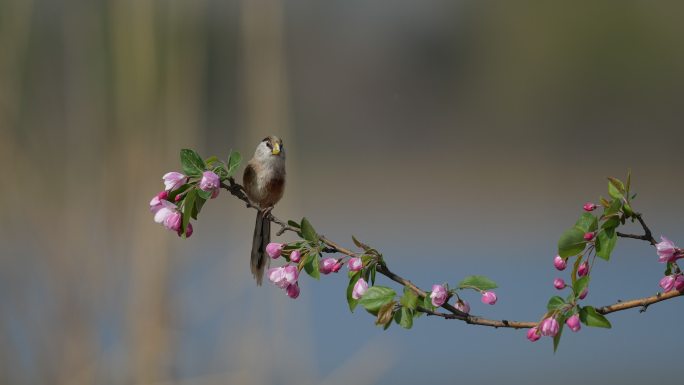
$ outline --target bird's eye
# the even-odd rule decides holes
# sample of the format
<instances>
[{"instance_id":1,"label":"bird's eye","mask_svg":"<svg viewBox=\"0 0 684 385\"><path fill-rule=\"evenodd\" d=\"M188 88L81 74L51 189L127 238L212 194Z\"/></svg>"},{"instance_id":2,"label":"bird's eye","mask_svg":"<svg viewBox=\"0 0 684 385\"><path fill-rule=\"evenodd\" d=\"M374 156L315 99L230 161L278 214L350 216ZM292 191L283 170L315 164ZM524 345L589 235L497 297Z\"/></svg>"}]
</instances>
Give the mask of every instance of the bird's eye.
<instances>
[{"instance_id":1,"label":"bird's eye","mask_svg":"<svg viewBox=\"0 0 684 385\"><path fill-rule=\"evenodd\" d=\"M269 149L272 149L272 145L270 141L266 141L266 145L267 145Z\"/></svg>"}]
</instances>

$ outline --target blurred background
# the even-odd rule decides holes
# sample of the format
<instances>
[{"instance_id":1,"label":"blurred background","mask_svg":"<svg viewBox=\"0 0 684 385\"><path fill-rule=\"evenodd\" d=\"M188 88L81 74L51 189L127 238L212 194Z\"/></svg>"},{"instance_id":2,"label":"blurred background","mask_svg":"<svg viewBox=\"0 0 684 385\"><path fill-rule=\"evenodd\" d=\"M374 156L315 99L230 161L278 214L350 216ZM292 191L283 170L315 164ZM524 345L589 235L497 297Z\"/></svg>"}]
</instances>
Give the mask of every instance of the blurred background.
<instances>
[{"instance_id":1,"label":"blurred background","mask_svg":"<svg viewBox=\"0 0 684 385\"><path fill-rule=\"evenodd\" d=\"M552 382L566 384L671 382L680 360L682 301L677 299L652 306L645 314L634 310L611 315L613 330L583 328L578 334L566 333L555 356L549 338L529 344L523 331L499 330L422 317L409 332L396 326L383 332L362 309L350 314L345 301L346 274L324 276L319 283L303 277L301 298L292 301L270 283L256 288L247 263L255 213L225 193L205 206L192 238L183 240L153 222L147 203L162 188L161 175L180 168L177 152L185 146L225 158L232 148L249 158L259 140L272 133L283 137L288 153L288 187L275 215L296 220L306 215L321 233L350 246L352 234L383 251L392 269L423 287L484 273L499 283L497 306L482 305L477 295L466 294L475 315L531 321L542 316L556 276L552 263L558 236L578 218L582 204L606 194L606 176L622 177L632 168L635 205L655 232L684 245L682 151L684 107L684 3L631 1L550 2L242 0L100 0L94 1L0 0L0 161L5 172L0 193L0 384L397 384L467 382L472 384ZM663 271L653 248L642 242L621 239L610 263L597 262L587 303L598 305L655 294Z\"/></svg>"}]
</instances>

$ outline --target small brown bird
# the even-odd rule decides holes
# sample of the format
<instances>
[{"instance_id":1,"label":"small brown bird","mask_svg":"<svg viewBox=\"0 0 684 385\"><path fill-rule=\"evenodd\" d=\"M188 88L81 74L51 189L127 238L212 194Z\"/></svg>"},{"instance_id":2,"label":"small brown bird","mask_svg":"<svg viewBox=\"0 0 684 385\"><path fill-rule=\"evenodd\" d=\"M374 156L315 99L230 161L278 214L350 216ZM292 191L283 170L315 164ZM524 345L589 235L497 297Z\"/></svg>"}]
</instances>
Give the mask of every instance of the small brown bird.
<instances>
[{"instance_id":1,"label":"small brown bird","mask_svg":"<svg viewBox=\"0 0 684 385\"><path fill-rule=\"evenodd\" d=\"M252 202L258 206L251 253L251 271L257 281L257 285L261 285L264 271L268 267L269 259L265 251L270 239L270 221L265 219L275 204L283 197L285 182L285 153L281 139L275 136L270 136L265 138L258 144L253 157L248 163L243 174L243 184L247 195Z\"/></svg>"}]
</instances>

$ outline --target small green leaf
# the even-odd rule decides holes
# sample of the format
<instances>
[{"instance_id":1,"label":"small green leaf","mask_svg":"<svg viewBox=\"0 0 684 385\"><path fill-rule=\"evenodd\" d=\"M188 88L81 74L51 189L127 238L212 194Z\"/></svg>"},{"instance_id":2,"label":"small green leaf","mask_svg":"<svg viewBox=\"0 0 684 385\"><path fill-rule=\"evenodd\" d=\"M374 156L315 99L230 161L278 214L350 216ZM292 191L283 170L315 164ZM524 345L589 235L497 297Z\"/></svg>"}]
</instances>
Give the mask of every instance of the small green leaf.
<instances>
[{"instance_id":1,"label":"small green leaf","mask_svg":"<svg viewBox=\"0 0 684 385\"><path fill-rule=\"evenodd\" d=\"M290 226L298 229L300 228L300 224L292 220L288 220L288 225L290 225Z\"/></svg>"},{"instance_id":2,"label":"small green leaf","mask_svg":"<svg viewBox=\"0 0 684 385\"><path fill-rule=\"evenodd\" d=\"M573 290L575 294L578 298L580 294L588 287L590 280L590 276L588 275L583 277L576 280L573 284Z\"/></svg>"},{"instance_id":3,"label":"small green leaf","mask_svg":"<svg viewBox=\"0 0 684 385\"><path fill-rule=\"evenodd\" d=\"M665 275L667 276L672 274L673 266L672 262L667 262L666 268L664 274Z\"/></svg>"},{"instance_id":4,"label":"small green leaf","mask_svg":"<svg viewBox=\"0 0 684 385\"><path fill-rule=\"evenodd\" d=\"M212 191L207 191L200 189L198 189L197 192L198 196L206 200L210 198L212 194Z\"/></svg>"},{"instance_id":5,"label":"small green leaf","mask_svg":"<svg viewBox=\"0 0 684 385\"><path fill-rule=\"evenodd\" d=\"M387 323L391 323L392 319L394 315L394 307L396 303L395 301L390 301L380 307L377 313L376 325L381 325L385 326Z\"/></svg>"},{"instance_id":6,"label":"small green leaf","mask_svg":"<svg viewBox=\"0 0 684 385\"><path fill-rule=\"evenodd\" d=\"M583 260L583 258L578 257L575 262L573 266L573 270L571 275L572 285L576 285L575 284L577 280L577 272L581 263Z\"/></svg>"},{"instance_id":7,"label":"small green leaf","mask_svg":"<svg viewBox=\"0 0 684 385\"><path fill-rule=\"evenodd\" d=\"M586 212L580 216L579 220L578 220L574 226L581 230L585 233L588 232L592 232L596 230L598 226L598 222L597 217L590 213Z\"/></svg>"},{"instance_id":8,"label":"small green leaf","mask_svg":"<svg viewBox=\"0 0 684 385\"><path fill-rule=\"evenodd\" d=\"M620 180L617 179L612 177L608 177L609 183L608 187L608 191L610 196L616 199L622 199L625 192L625 188L623 184Z\"/></svg>"},{"instance_id":9,"label":"small green leaf","mask_svg":"<svg viewBox=\"0 0 684 385\"><path fill-rule=\"evenodd\" d=\"M168 192L167 200L171 202L175 202L175 198L186 191L191 187L192 187L192 184L185 184L174 190Z\"/></svg>"},{"instance_id":10,"label":"small green leaf","mask_svg":"<svg viewBox=\"0 0 684 385\"><path fill-rule=\"evenodd\" d=\"M596 255L605 260L609 260L612 252L616 244L617 240L617 236L614 228L608 228L598 233L596 244Z\"/></svg>"},{"instance_id":11,"label":"small green leaf","mask_svg":"<svg viewBox=\"0 0 684 385\"><path fill-rule=\"evenodd\" d=\"M205 164L209 166L211 166L215 163L220 162L217 156L212 156L206 159L205 160Z\"/></svg>"},{"instance_id":12,"label":"small green leaf","mask_svg":"<svg viewBox=\"0 0 684 385\"><path fill-rule=\"evenodd\" d=\"M567 317L566 315L561 315L557 317L557 321L559 324L559 329L558 333L554 336L553 341L553 345L554 353L557 351L565 324Z\"/></svg>"},{"instance_id":13,"label":"small green leaf","mask_svg":"<svg viewBox=\"0 0 684 385\"><path fill-rule=\"evenodd\" d=\"M371 285L375 285L376 272L377 268L377 264L373 264L372 266L369 266L370 274L370 279Z\"/></svg>"},{"instance_id":14,"label":"small green leaf","mask_svg":"<svg viewBox=\"0 0 684 385\"><path fill-rule=\"evenodd\" d=\"M412 310L415 310L417 306L418 302L418 298L417 294L407 287L406 288L405 286L403 295L400 301L401 305L408 308Z\"/></svg>"},{"instance_id":15,"label":"small green leaf","mask_svg":"<svg viewBox=\"0 0 684 385\"><path fill-rule=\"evenodd\" d=\"M458 285L459 289L469 288L473 288L477 290L488 290L493 289L498 287L496 283L490 279L484 276L478 275L472 275L464 278Z\"/></svg>"},{"instance_id":16,"label":"small green leaf","mask_svg":"<svg viewBox=\"0 0 684 385\"><path fill-rule=\"evenodd\" d=\"M604 316L600 314L591 306L586 306L581 308L579 315L581 320L585 325L595 327L610 328L612 327L610 323Z\"/></svg>"},{"instance_id":17,"label":"small green leaf","mask_svg":"<svg viewBox=\"0 0 684 385\"><path fill-rule=\"evenodd\" d=\"M201 174L206 168L205 164L201 157L193 150L189 149L182 149L180 153L180 158L183 171L186 175L191 176L197 176Z\"/></svg>"},{"instance_id":18,"label":"small green leaf","mask_svg":"<svg viewBox=\"0 0 684 385\"><path fill-rule=\"evenodd\" d=\"M361 276L360 272L358 271L354 272L350 279L346 294L349 307L350 311L353 312L359 301L353 298L352 297L353 289L355 285Z\"/></svg>"},{"instance_id":19,"label":"small green leaf","mask_svg":"<svg viewBox=\"0 0 684 385\"><path fill-rule=\"evenodd\" d=\"M228 177L232 176L239 166L241 162L241 155L239 152L235 151L231 151L228 161L228 166L227 175Z\"/></svg>"},{"instance_id":20,"label":"small green leaf","mask_svg":"<svg viewBox=\"0 0 684 385\"><path fill-rule=\"evenodd\" d=\"M314 252L312 252L307 255L307 259L305 265L304 263L304 268L307 273L313 278L318 280L320 277L318 254Z\"/></svg>"},{"instance_id":21,"label":"small green leaf","mask_svg":"<svg viewBox=\"0 0 684 385\"><path fill-rule=\"evenodd\" d=\"M558 243L558 253L561 257L565 258L576 255L580 253L584 250L586 243L583 237L585 232L578 228L573 226L573 227L564 232L561 236Z\"/></svg>"},{"instance_id":22,"label":"small green leaf","mask_svg":"<svg viewBox=\"0 0 684 385\"><path fill-rule=\"evenodd\" d=\"M355 245L360 248L364 250L364 251L368 251L370 248L369 246L364 243L359 241L355 236L352 236L352 239Z\"/></svg>"},{"instance_id":23,"label":"small green leaf","mask_svg":"<svg viewBox=\"0 0 684 385\"><path fill-rule=\"evenodd\" d=\"M604 221L602 225L601 226L602 229L613 229L619 226L620 222L620 218L619 214L611 214L610 216L604 217Z\"/></svg>"},{"instance_id":24,"label":"small green leaf","mask_svg":"<svg viewBox=\"0 0 684 385\"><path fill-rule=\"evenodd\" d=\"M309 221L305 218L303 218L301 222L302 235L304 239L313 244L317 244L319 242L319 238L318 235Z\"/></svg>"},{"instance_id":25,"label":"small green leaf","mask_svg":"<svg viewBox=\"0 0 684 385\"><path fill-rule=\"evenodd\" d=\"M192 189L187 194L184 200L184 208L182 218L182 235L185 236L191 216L195 206L196 190Z\"/></svg>"},{"instance_id":26,"label":"small green leaf","mask_svg":"<svg viewBox=\"0 0 684 385\"><path fill-rule=\"evenodd\" d=\"M195 200L194 207L192 211L192 218L196 220L203 206L206 202L206 199L202 198L198 196Z\"/></svg>"},{"instance_id":27,"label":"small green leaf","mask_svg":"<svg viewBox=\"0 0 684 385\"><path fill-rule=\"evenodd\" d=\"M604 212L604 216L609 216L615 214L619 214L620 211L622 207L622 200L618 198L612 201L610 205Z\"/></svg>"},{"instance_id":28,"label":"small green leaf","mask_svg":"<svg viewBox=\"0 0 684 385\"><path fill-rule=\"evenodd\" d=\"M411 329L413 324L413 312L412 310L407 308L408 307L403 307L402 306L401 311L396 312L400 314L399 322L398 322L400 326L406 329Z\"/></svg>"},{"instance_id":29,"label":"small green leaf","mask_svg":"<svg viewBox=\"0 0 684 385\"><path fill-rule=\"evenodd\" d=\"M430 297L430 293L426 293L425 297L421 300L421 307L422 307L428 310L435 310L436 308L432 303L432 301Z\"/></svg>"},{"instance_id":30,"label":"small green leaf","mask_svg":"<svg viewBox=\"0 0 684 385\"><path fill-rule=\"evenodd\" d=\"M388 287L380 286L374 286L369 288L366 292L360 299L358 303L364 307L367 310L371 312L375 312L379 311L382 306L390 302L396 296L396 292L392 289Z\"/></svg>"},{"instance_id":31,"label":"small green leaf","mask_svg":"<svg viewBox=\"0 0 684 385\"><path fill-rule=\"evenodd\" d=\"M566 305L566 303L561 296L554 296L549 299L547 306L548 311L552 312L560 309Z\"/></svg>"}]
</instances>

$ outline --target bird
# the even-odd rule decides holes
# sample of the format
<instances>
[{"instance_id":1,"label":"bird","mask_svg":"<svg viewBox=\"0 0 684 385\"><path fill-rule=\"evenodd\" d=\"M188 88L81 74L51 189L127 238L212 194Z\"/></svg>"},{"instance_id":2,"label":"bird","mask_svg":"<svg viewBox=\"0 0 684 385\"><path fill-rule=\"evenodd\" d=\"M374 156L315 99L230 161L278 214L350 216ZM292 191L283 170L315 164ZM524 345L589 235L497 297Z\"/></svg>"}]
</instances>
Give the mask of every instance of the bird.
<instances>
[{"instance_id":1,"label":"bird","mask_svg":"<svg viewBox=\"0 0 684 385\"><path fill-rule=\"evenodd\" d=\"M256 206L257 212L255 227L253 236L250 263L252 273L259 287L262 283L264 271L268 266L269 260L265 247L270 243L270 221L266 217L283 196L284 192L286 175L285 166L285 152L282 140L275 136L268 136L257 145L254 155L245 168L243 176L243 186L246 194L252 204Z\"/></svg>"}]
</instances>

